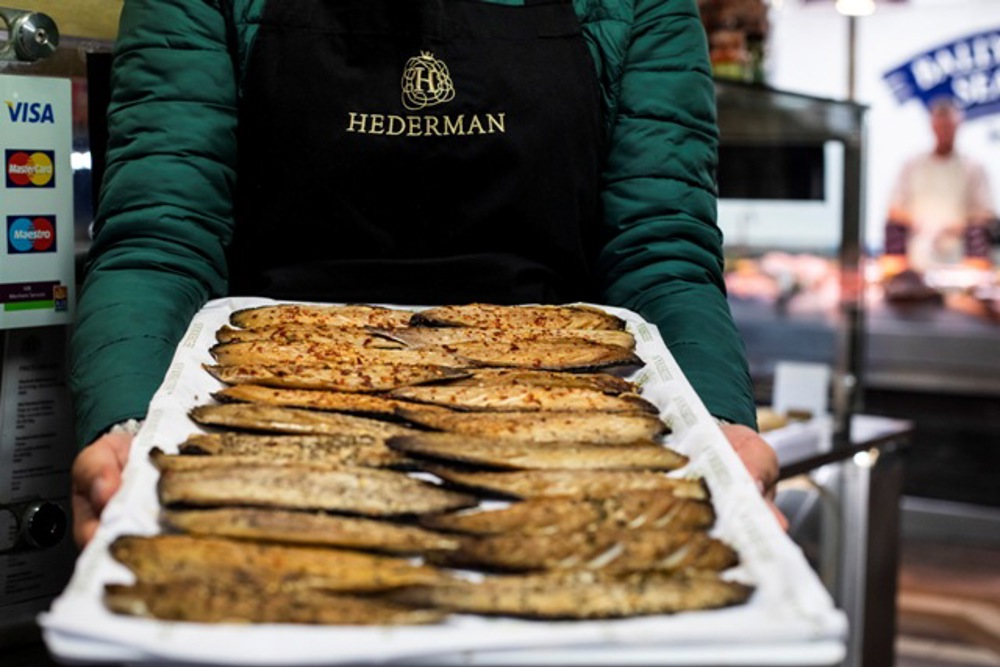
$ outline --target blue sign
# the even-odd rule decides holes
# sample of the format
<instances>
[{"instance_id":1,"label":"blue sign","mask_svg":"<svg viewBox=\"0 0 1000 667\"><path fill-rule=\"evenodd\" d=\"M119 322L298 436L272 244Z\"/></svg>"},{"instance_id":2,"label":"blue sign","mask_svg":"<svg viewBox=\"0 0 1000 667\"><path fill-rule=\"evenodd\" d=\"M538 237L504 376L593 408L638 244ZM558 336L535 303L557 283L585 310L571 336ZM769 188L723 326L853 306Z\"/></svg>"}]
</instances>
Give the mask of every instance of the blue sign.
<instances>
[{"instance_id":1,"label":"blue sign","mask_svg":"<svg viewBox=\"0 0 1000 667\"><path fill-rule=\"evenodd\" d=\"M899 103L904 103L912 99L918 99L926 106L939 97L950 97L964 112L967 119L1000 113L1000 27L990 30L978 33L938 46L916 56L909 61L883 75Z\"/></svg>"}]
</instances>

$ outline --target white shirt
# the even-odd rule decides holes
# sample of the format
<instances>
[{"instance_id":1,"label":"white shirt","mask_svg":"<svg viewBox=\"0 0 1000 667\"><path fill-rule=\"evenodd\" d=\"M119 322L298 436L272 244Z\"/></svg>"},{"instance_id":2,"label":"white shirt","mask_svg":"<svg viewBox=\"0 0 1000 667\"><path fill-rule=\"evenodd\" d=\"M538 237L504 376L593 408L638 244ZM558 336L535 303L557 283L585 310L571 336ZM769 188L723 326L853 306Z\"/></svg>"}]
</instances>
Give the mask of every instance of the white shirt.
<instances>
[{"instance_id":1,"label":"white shirt","mask_svg":"<svg viewBox=\"0 0 1000 667\"><path fill-rule=\"evenodd\" d=\"M982 166L970 159L953 153L945 157L930 153L916 156L905 163L900 173L890 199L890 207L906 212L911 224L907 248L908 264L918 272L937 266L959 263L964 255L964 230L971 220L987 220L993 217L993 206L987 174Z\"/></svg>"}]
</instances>

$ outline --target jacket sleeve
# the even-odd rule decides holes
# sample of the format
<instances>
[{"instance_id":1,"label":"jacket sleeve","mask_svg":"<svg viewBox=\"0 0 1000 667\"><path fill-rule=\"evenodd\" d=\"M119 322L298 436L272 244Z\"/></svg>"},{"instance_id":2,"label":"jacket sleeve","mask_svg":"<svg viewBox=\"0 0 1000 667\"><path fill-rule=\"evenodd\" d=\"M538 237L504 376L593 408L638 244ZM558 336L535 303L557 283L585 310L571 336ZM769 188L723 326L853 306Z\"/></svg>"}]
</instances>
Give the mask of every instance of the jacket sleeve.
<instances>
[{"instance_id":1,"label":"jacket sleeve","mask_svg":"<svg viewBox=\"0 0 1000 667\"><path fill-rule=\"evenodd\" d=\"M231 235L233 190L235 185L237 84L226 42L225 22L216 0L125 0L113 62L107 162L86 276L81 288L71 348L70 386L73 392L79 442L86 445L116 421L143 417L191 317L208 299L225 293L227 286L224 248Z\"/></svg>"},{"instance_id":2,"label":"jacket sleeve","mask_svg":"<svg viewBox=\"0 0 1000 667\"><path fill-rule=\"evenodd\" d=\"M635 0L634 21L619 85L619 99L612 127L606 169L603 177L604 243L598 261L605 302L630 308L658 326L670 350L711 413L716 417L752 426L756 425L755 405L743 343L730 313L723 278L722 235L716 223L715 169L717 162L718 132L715 114L715 93L707 56L707 45L694 0Z\"/></svg>"}]
</instances>

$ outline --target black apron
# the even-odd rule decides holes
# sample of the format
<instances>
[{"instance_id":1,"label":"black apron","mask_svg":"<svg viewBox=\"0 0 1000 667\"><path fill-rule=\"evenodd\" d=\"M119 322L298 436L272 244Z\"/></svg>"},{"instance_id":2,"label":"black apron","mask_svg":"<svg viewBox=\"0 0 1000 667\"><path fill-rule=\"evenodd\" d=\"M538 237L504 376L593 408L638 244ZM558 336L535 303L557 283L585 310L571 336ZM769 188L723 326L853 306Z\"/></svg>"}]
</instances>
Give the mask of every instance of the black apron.
<instances>
[{"instance_id":1,"label":"black apron","mask_svg":"<svg viewBox=\"0 0 1000 667\"><path fill-rule=\"evenodd\" d=\"M571 3L567 0L526 0L526 6L507 6L472 0L269 0L243 82L239 120L239 162L235 237L229 253L231 293L319 301L362 301L406 304L556 302L594 298L591 269L599 214L598 184L603 150L602 108L596 74Z\"/></svg>"}]
</instances>

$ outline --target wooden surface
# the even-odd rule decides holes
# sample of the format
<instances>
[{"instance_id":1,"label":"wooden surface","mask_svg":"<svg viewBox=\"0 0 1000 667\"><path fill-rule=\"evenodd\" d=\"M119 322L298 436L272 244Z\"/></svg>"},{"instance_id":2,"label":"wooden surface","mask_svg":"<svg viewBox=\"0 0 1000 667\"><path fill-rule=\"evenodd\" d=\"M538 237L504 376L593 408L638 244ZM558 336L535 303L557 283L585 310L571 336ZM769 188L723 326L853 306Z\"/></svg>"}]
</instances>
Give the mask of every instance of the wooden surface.
<instances>
[{"instance_id":1,"label":"wooden surface","mask_svg":"<svg viewBox=\"0 0 1000 667\"><path fill-rule=\"evenodd\" d=\"M51 17L56 23L61 36L68 37L113 40L117 33L118 20L123 0L9 0L2 3L5 7L28 10L44 13Z\"/></svg>"}]
</instances>

